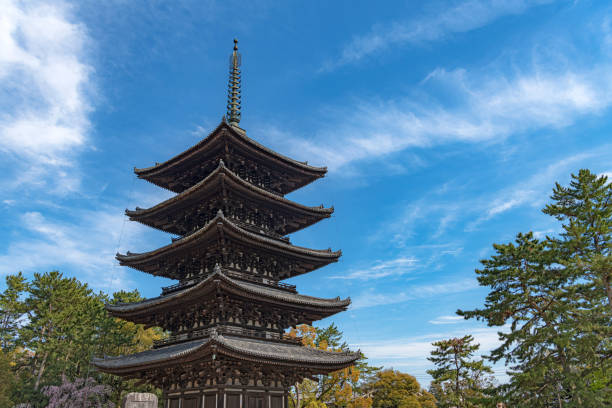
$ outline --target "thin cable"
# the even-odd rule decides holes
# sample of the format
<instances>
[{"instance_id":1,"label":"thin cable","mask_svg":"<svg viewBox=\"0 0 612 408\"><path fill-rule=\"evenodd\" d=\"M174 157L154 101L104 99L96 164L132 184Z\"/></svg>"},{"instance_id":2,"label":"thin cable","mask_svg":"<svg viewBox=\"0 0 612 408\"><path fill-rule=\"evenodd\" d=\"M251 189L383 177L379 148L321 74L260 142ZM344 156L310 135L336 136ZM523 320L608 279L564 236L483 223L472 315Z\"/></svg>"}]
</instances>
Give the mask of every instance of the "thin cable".
<instances>
[{"instance_id":1,"label":"thin cable","mask_svg":"<svg viewBox=\"0 0 612 408\"><path fill-rule=\"evenodd\" d=\"M122 225L118 239L117 246L116 244L115 255L119 251L124 233L126 223L128 219L128 215L124 214ZM136 178L136 174L133 174L128 196L128 205L132 204L134 193L134 186ZM111 271L112 269L112 275L111 284L115 283L117 268L119 266L115 259L113 258L112 266Z\"/></svg>"}]
</instances>

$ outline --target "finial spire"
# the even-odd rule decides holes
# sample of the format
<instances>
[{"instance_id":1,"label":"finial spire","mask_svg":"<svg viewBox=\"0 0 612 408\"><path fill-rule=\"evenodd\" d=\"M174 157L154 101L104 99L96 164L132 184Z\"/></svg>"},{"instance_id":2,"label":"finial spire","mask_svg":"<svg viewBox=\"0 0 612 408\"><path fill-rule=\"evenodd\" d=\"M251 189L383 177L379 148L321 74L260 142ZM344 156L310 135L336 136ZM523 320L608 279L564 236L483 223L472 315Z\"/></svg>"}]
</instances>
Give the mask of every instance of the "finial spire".
<instances>
[{"instance_id":1,"label":"finial spire","mask_svg":"<svg viewBox=\"0 0 612 408\"><path fill-rule=\"evenodd\" d=\"M230 57L230 68L228 88L227 118L230 125L234 126L238 126L241 118L241 72L239 68L241 64L241 55L238 51L238 40L234 38L234 46L232 55Z\"/></svg>"}]
</instances>

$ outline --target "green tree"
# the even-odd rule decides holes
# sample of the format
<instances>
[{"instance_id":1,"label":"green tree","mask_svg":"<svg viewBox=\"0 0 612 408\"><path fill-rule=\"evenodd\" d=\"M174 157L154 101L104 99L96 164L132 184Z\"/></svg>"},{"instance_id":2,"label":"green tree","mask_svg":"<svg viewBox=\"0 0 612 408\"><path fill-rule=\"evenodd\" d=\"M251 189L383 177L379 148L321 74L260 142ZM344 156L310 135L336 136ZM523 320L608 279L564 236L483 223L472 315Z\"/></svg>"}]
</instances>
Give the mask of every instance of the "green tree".
<instances>
[{"instance_id":1,"label":"green tree","mask_svg":"<svg viewBox=\"0 0 612 408\"><path fill-rule=\"evenodd\" d=\"M460 408L479 407L486 403L485 391L492 386L492 370L489 366L485 365L483 360L473 360L474 353L478 351L480 344L473 344L473 338L470 334L463 337L433 342L434 349L428 359L437 367L427 371L433 378L439 407L450 407L455 406Z\"/></svg>"},{"instance_id":2,"label":"green tree","mask_svg":"<svg viewBox=\"0 0 612 408\"><path fill-rule=\"evenodd\" d=\"M0 408L11 407L14 405L11 398L14 391L15 382L16 380L13 372L11 367L12 363L9 357L4 353L0 350Z\"/></svg>"},{"instance_id":3,"label":"green tree","mask_svg":"<svg viewBox=\"0 0 612 408\"><path fill-rule=\"evenodd\" d=\"M110 316L105 312L99 323L99 338L96 344L96 355L100 356L107 355L121 355L130 354L147 350L151 348L155 340L161 340L168 335L162 329L157 327L145 329L143 325L130 322ZM161 391L147 384L137 384L138 380L126 380L117 376L105 374L99 374L100 382L109 386L111 390L111 398L118 406L127 392L149 392L156 393L161 399ZM106 299L110 304L136 302L144 300L137 290L115 292L110 300Z\"/></svg>"},{"instance_id":4,"label":"green tree","mask_svg":"<svg viewBox=\"0 0 612 408\"><path fill-rule=\"evenodd\" d=\"M23 302L21 298L23 294L27 289L27 283L25 278L21 272L15 275L9 275L5 278L6 286L5 291L0 294L0 346L4 352L15 350L18 334L18 330L21 319L25 311Z\"/></svg>"},{"instance_id":5,"label":"green tree","mask_svg":"<svg viewBox=\"0 0 612 408\"><path fill-rule=\"evenodd\" d=\"M611 254L612 244L612 185L606 176L599 177L588 170L582 169L577 175L573 175L569 187L564 187L557 183L554 188L552 198L553 202L543 209L544 213L553 216L562 223L563 232L560 238L548 238L561 253L560 263L564 265L568 274L575 279L584 279L587 289L593 293L585 293L592 303L591 308L596 306L605 301L612 312L612 258Z\"/></svg>"},{"instance_id":6,"label":"green tree","mask_svg":"<svg viewBox=\"0 0 612 408\"><path fill-rule=\"evenodd\" d=\"M87 286L72 278L65 278L60 272L54 271L43 274L35 274L33 280L28 286L27 296L24 301L27 321L19 330L19 342L26 350L19 362L17 369L27 371L30 375L27 382L21 384L24 396L37 404L42 404L46 399L41 392L42 386L59 383L62 376L73 377L79 376L89 370L89 362L93 354L96 340L96 323L103 312L101 300Z\"/></svg>"},{"instance_id":7,"label":"green tree","mask_svg":"<svg viewBox=\"0 0 612 408\"><path fill-rule=\"evenodd\" d=\"M36 406L45 406L48 398L42 393L43 388L63 384L65 378L69 383L79 378L94 377L98 383L110 387L112 400L118 404L126 391L151 391L159 394L159 390L147 385L136 385L134 380L130 381L95 371L90 364L93 356L127 354L146 350L152 346L154 340L160 339L167 334L159 328L145 329L143 325L138 325L109 316L104 307L107 302L133 302L143 300L137 291L115 293L111 300L103 293L95 293L86 285L73 278L64 277L61 273L55 271L42 274L35 274L31 282L26 282L21 275L15 275L0 299L9 299L4 304L13 304L5 331L7 343L13 342L18 346L12 353L14 371L18 377L15 394L20 399L14 402L28 402ZM22 294L17 287L24 288Z\"/></svg>"},{"instance_id":8,"label":"green tree","mask_svg":"<svg viewBox=\"0 0 612 408\"><path fill-rule=\"evenodd\" d=\"M611 379L612 331L609 291L610 275L610 244L612 204L612 186L605 177L598 177L587 170L581 170L578 175L573 175L569 187L555 186L551 202L543 211L561 221L563 231L559 237L548 237L542 241L535 238L532 233L518 234L514 243L494 245L495 253L491 258L481 261L483 269L476 271L480 285L491 288L483 308L459 313L467 318L475 318L485 321L491 326L509 326L509 330L500 333L501 346L493 350L490 357L492 361L505 360L510 367L511 382L502 388L513 406L538 407L595 407L612 405Z\"/></svg>"},{"instance_id":9,"label":"green tree","mask_svg":"<svg viewBox=\"0 0 612 408\"><path fill-rule=\"evenodd\" d=\"M422 389L416 378L408 374L392 370L385 370L377 372L367 387L372 397L372 408L436 408L436 400L432 394Z\"/></svg>"}]
</instances>

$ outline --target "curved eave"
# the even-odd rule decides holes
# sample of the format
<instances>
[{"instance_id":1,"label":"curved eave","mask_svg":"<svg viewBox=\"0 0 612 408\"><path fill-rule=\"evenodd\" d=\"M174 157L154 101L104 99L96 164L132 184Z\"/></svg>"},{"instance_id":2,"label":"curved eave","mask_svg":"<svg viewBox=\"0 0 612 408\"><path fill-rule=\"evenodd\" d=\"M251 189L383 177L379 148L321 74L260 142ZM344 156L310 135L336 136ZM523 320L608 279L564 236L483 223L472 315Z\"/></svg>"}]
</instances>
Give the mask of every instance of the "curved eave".
<instances>
[{"instance_id":1,"label":"curved eave","mask_svg":"<svg viewBox=\"0 0 612 408\"><path fill-rule=\"evenodd\" d=\"M191 287L168 295L149 299L139 302L123 304L105 304L106 309L115 317L139 319L161 310L182 304L187 299L200 299L208 293L215 292L219 288L241 297L254 298L266 303L279 304L286 307L291 307L321 314L326 317L347 309L350 303L350 298L344 299L337 298L325 299L290 293L277 289L266 287L260 287L254 284L249 284L231 279L218 270L213 273L212 275Z\"/></svg>"},{"instance_id":2,"label":"curved eave","mask_svg":"<svg viewBox=\"0 0 612 408\"><path fill-rule=\"evenodd\" d=\"M193 146L163 163L159 163L153 166L144 168L134 168L134 172L140 178L148 179L159 175L165 171L183 163L199 153L223 134L221 130L226 129L230 135L238 141L243 143L249 149L282 166L290 168L303 174L309 175L313 181L318 178L324 177L327 171L327 167L319 167L311 166L304 162L297 161L274 151L264 146L250 138L242 131L236 129L228 124L223 120L208 136Z\"/></svg>"},{"instance_id":3,"label":"curved eave","mask_svg":"<svg viewBox=\"0 0 612 408\"><path fill-rule=\"evenodd\" d=\"M306 206L287 199L279 195L267 191L243 180L231 171L220 161L219 166L210 174L204 179L188 189L167 200L147 209L126 210L125 213L132 220L151 226L151 219L166 213L176 211L181 204L193 197L197 197L204 194L203 190L209 187L220 185L224 179L235 188L252 195L257 200L272 202L290 211L298 213L308 217L314 218L313 222L309 223L303 227L309 226L322 219L330 217L334 210L333 208Z\"/></svg>"},{"instance_id":4,"label":"curved eave","mask_svg":"<svg viewBox=\"0 0 612 408\"><path fill-rule=\"evenodd\" d=\"M129 376L145 370L170 367L195 361L211 359L213 353L224 355L240 360L253 362L265 365L277 365L294 367L298 365L323 372L328 372L351 366L360 356L360 352L337 352L325 351L293 344L272 342L261 340L228 336L215 335L210 338L181 343L126 356L99 358L94 358L92 362L99 370L109 373Z\"/></svg>"},{"instance_id":5,"label":"curved eave","mask_svg":"<svg viewBox=\"0 0 612 408\"><path fill-rule=\"evenodd\" d=\"M247 231L234 224L226 218L220 213L206 225L194 233L165 246L149 252L143 253L128 253L124 255L118 253L116 256L121 265L127 265L139 269L137 266L180 251L193 245L195 245L213 229L217 231L221 228L225 236L232 237L239 241L260 247L264 246L270 249L268 250L280 252L287 255L317 264L321 264L319 267L332 262L336 262L341 255L341 251L321 250L314 250L289 244Z\"/></svg>"}]
</instances>

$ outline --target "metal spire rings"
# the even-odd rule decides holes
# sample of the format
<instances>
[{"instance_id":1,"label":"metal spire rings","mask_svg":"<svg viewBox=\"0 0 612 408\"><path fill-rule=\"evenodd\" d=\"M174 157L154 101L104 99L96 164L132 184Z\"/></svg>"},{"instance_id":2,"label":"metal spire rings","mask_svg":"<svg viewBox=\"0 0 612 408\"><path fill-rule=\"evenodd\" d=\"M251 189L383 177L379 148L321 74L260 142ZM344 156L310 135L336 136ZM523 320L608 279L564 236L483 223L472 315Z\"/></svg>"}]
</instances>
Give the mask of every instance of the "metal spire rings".
<instances>
[{"instance_id":1,"label":"metal spire rings","mask_svg":"<svg viewBox=\"0 0 612 408\"><path fill-rule=\"evenodd\" d=\"M238 49L237 44L238 40L234 38L234 46L229 65L230 71L228 86L227 118L230 125L234 126L238 126L241 118L241 72L239 68L241 64L241 54L237 51Z\"/></svg>"}]
</instances>

